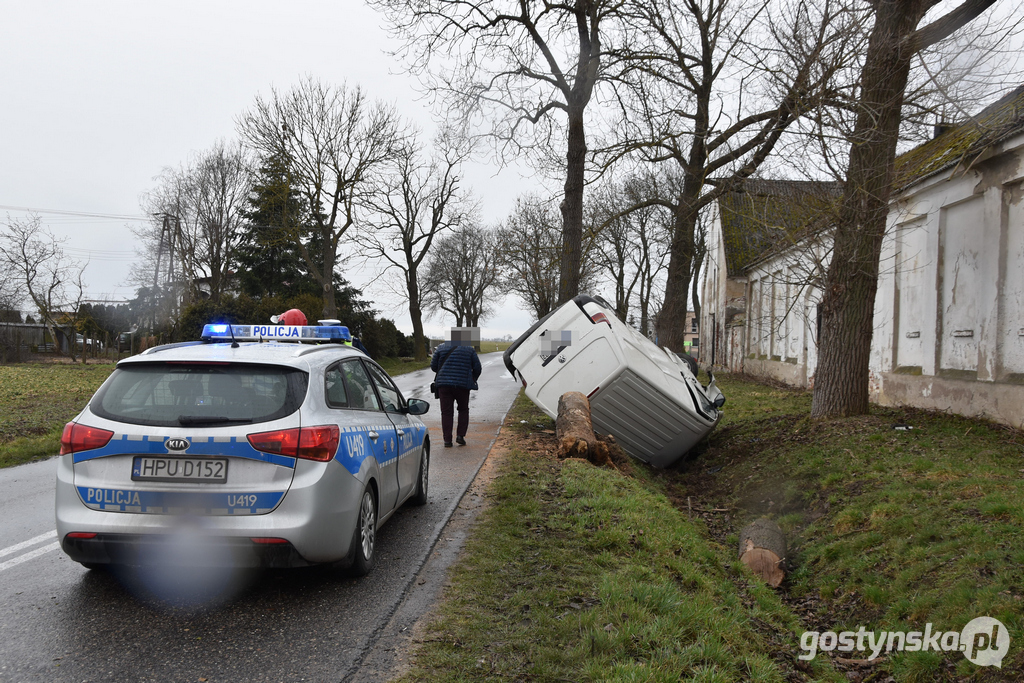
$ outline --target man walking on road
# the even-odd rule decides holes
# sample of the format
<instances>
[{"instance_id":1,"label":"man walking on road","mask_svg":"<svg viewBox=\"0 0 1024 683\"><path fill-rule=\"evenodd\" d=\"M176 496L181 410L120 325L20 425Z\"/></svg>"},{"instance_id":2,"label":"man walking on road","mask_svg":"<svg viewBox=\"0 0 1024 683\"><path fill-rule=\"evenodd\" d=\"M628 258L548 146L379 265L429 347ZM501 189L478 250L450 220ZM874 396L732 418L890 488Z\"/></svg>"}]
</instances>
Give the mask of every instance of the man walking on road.
<instances>
[{"instance_id":1,"label":"man walking on road","mask_svg":"<svg viewBox=\"0 0 1024 683\"><path fill-rule=\"evenodd\" d=\"M451 340L439 345L432 356L431 369L436 373L435 382L441 409L442 433L445 447L452 447L453 412L454 404L458 405L458 420L455 441L460 445L466 445L465 437L469 423L469 404L470 390L478 390L477 380L482 372L482 366L472 343L479 340L479 328L451 328Z\"/></svg>"}]
</instances>

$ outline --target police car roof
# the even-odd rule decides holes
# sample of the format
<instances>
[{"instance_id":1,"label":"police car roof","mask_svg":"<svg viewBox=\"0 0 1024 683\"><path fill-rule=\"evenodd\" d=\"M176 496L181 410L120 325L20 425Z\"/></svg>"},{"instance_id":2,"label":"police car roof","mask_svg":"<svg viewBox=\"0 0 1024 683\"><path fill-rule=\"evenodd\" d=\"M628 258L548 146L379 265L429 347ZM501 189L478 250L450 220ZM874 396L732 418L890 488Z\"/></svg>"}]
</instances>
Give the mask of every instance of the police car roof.
<instances>
[{"instance_id":1,"label":"police car roof","mask_svg":"<svg viewBox=\"0 0 1024 683\"><path fill-rule=\"evenodd\" d=\"M365 357L363 353L353 347L336 343L329 343L313 345L290 342L238 342L237 348L232 348L232 343L228 342L188 342L154 347L139 354L120 361L119 365L124 364L154 362L228 362L284 364L301 367L307 364L299 359L313 355L334 359L352 356Z\"/></svg>"}]
</instances>

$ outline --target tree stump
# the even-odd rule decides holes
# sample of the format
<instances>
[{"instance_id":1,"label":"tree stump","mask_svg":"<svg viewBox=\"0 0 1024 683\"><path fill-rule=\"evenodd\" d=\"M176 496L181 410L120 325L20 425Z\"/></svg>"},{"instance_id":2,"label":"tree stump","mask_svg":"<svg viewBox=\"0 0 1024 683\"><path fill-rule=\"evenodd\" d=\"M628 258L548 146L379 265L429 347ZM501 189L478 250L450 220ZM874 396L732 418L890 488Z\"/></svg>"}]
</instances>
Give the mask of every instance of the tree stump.
<instances>
[{"instance_id":1,"label":"tree stump","mask_svg":"<svg viewBox=\"0 0 1024 683\"><path fill-rule=\"evenodd\" d=\"M610 465L614 468L607 445L598 440L594 433L590 413L589 399L580 392L567 392L559 398L556 421L557 455L559 459L574 458L585 459L598 466Z\"/></svg>"},{"instance_id":2,"label":"tree stump","mask_svg":"<svg viewBox=\"0 0 1024 683\"><path fill-rule=\"evenodd\" d=\"M761 518L744 527L740 534L739 545L740 560L772 587L777 588L781 583L785 575L784 566L787 551L785 535L776 523L766 518Z\"/></svg>"}]
</instances>

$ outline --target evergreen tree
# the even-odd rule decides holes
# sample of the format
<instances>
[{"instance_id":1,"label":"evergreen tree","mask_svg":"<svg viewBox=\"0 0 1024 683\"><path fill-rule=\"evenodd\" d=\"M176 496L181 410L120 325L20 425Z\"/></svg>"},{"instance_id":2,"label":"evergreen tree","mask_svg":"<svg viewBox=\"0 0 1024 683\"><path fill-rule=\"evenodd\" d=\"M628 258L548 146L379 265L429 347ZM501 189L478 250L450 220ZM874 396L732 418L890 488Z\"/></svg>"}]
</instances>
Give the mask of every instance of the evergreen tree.
<instances>
[{"instance_id":1,"label":"evergreen tree","mask_svg":"<svg viewBox=\"0 0 1024 683\"><path fill-rule=\"evenodd\" d=\"M245 212L246 231L236 252L239 282L242 292L255 298L271 296L291 296L308 292L311 279L306 272L297 248L296 239L303 239L308 232L309 210L301 195L292 183L289 160L277 154L264 160L249 200L249 210ZM320 293L314 282L311 293Z\"/></svg>"}]
</instances>

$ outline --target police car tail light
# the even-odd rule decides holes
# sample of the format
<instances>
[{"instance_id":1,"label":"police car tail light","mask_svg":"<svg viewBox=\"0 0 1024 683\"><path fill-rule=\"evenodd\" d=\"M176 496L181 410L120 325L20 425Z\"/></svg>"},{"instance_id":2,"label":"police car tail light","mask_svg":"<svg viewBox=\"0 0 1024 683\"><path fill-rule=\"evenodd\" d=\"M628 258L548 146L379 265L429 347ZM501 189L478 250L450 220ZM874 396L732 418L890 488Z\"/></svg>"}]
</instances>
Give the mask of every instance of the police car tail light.
<instances>
[{"instance_id":1,"label":"police car tail light","mask_svg":"<svg viewBox=\"0 0 1024 683\"><path fill-rule=\"evenodd\" d=\"M247 435L249 443L258 451L324 462L331 460L337 451L340 440L340 429L335 425L327 425L279 430Z\"/></svg>"},{"instance_id":2,"label":"police car tail light","mask_svg":"<svg viewBox=\"0 0 1024 683\"><path fill-rule=\"evenodd\" d=\"M286 539L273 537L251 537L250 539L253 543L261 545L277 545L290 543Z\"/></svg>"},{"instance_id":3,"label":"police car tail light","mask_svg":"<svg viewBox=\"0 0 1024 683\"><path fill-rule=\"evenodd\" d=\"M300 429L294 428L246 435L247 439L254 449L263 452L295 457L299 441Z\"/></svg>"},{"instance_id":4,"label":"police car tail light","mask_svg":"<svg viewBox=\"0 0 1024 683\"><path fill-rule=\"evenodd\" d=\"M62 455L100 448L104 447L114 435L111 431L70 422L65 425L61 438L60 454Z\"/></svg>"},{"instance_id":5,"label":"police car tail light","mask_svg":"<svg viewBox=\"0 0 1024 683\"><path fill-rule=\"evenodd\" d=\"M323 426L305 427L300 430L299 444L297 457L307 459L324 462L331 460L337 452L340 440L340 429L335 425L327 425Z\"/></svg>"},{"instance_id":6,"label":"police car tail light","mask_svg":"<svg viewBox=\"0 0 1024 683\"><path fill-rule=\"evenodd\" d=\"M93 539L97 537L99 533L93 532L69 532L65 538L80 539Z\"/></svg>"}]
</instances>

